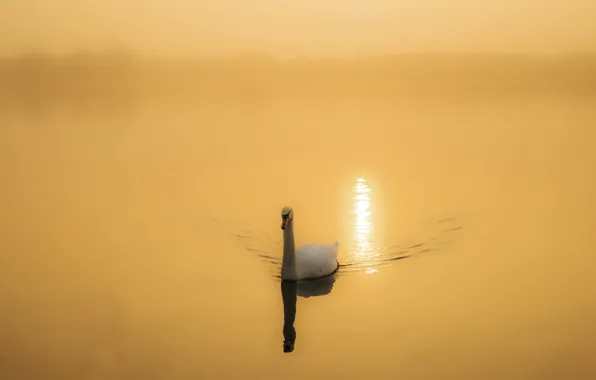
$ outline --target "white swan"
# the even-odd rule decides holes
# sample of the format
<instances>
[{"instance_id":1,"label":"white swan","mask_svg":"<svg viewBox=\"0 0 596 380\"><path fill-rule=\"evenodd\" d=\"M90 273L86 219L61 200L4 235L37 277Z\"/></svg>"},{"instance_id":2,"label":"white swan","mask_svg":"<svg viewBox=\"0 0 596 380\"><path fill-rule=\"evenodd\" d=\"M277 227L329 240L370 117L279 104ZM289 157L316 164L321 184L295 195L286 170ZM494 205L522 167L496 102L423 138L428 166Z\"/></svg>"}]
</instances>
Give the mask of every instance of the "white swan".
<instances>
[{"instance_id":1,"label":"white swan","mask_svg":"<svg viewBox=\"0 0 596 380\"><path fill-rule=\"evenodd\" d=\"M289 207L282 208L282 222L281 227L283 231L283 257L281 271L281 278L284 280L290 280L294 281L325 276L335 272L339 266L338 259L338 242L331 244L308 244L295 248L293 225L293 210Z\"/></svg>"}]
</instances>

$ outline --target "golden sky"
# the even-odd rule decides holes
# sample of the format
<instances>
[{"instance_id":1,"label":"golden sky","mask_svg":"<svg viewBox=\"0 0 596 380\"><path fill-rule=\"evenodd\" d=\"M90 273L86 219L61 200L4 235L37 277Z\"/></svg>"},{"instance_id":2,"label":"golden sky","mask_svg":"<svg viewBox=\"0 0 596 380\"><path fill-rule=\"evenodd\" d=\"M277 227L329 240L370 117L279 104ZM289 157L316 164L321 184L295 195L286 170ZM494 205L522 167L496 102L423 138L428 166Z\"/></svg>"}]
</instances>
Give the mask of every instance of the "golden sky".
<instances>
[{"instance_id":1,"label":"golden sky","mask_svg":"<svg viewBox=\"0 0 596 380\"><path fill-rule=\"evenodd\" d=\"M318 56L344 56L419 51L509 51L542 52L595 51L596 44L596 0L318 0L22 0L0 0L0 54L5 55L33 49L40 49L52 52L66 52L76 49L128 48L147 53L170 54L219 54L243 50L259 50L283 57L303 55Z\"/></svg>"}]
</instances>

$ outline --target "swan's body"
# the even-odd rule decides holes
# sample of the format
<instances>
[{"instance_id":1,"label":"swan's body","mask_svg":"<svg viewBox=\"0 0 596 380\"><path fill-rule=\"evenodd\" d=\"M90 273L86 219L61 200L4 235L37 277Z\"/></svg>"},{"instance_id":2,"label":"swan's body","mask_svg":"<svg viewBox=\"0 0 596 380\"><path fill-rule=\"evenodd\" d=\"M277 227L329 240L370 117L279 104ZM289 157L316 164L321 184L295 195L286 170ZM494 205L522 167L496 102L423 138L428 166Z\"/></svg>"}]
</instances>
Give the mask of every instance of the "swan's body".
<instances>
[{"instance_id":1,"label":"swan's body","mask_svg":"<svg viewBox=\"0 0 596 380\"><path fill-rule=\"evenodd\" d=\"M282 225L284 245L283 250L283 258L281 272L281 278L284 280L295 280L293 281L322 277L328 275L336 271L339 265L337 258L339 242L331 244L306 244L295 249L293 225L293 210L287 207L282 210Z\"/></svg>"}]
</instances>

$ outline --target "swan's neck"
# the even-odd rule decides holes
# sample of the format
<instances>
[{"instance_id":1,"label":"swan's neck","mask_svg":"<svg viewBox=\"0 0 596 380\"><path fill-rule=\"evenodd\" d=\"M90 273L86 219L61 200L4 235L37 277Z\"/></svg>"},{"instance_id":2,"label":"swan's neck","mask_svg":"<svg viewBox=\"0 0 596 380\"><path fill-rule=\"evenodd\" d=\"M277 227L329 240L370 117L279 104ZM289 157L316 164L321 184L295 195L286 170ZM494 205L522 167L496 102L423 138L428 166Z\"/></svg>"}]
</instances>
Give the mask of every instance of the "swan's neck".
<instances>
[{"instance_id":1,"label":"swan's neck","mask_svg":"<svg viewBox=\"0 0 596 380\"><path fill-rule=\"evenodd\" d=\"M281 271L281 275L282 279L289 280L297 280L296 262L295 251L295 247L293 225L293 220L290 220L283 231L283 238L284 242L283 249L283 258Z\"/></svg>"}]
</instances>

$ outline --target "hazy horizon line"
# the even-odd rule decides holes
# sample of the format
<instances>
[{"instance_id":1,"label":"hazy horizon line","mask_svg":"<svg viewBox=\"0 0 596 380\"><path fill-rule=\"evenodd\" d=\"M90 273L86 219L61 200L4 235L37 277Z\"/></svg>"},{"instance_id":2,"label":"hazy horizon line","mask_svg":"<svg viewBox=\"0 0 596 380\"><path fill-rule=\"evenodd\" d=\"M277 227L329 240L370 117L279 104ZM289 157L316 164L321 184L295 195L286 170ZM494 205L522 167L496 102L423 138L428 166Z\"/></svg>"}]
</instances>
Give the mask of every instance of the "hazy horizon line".
<instances>
[{"instance_id":1,"label":"hazy horizon line","mask_svg":"<svg viewBox=\"0 0 596 380\"><path fill-rule=\"evenodd\" d=\"M15 59L31 57L39 57L55 59L61 59L82 56L100 57L105 56L125 56L142 59L201 59L205 60L232 59L258 59L274 61L287 61L304 59L321 60L345 60L366 59L385 58L405 56L497 56L547 58L560 57L596 57L596 51L544 52L500 51L475 51L471 50L467 51L432 50L424 51L401 51L373 54L349 55L319 55L307 54L281 57L266 51L254 50L240 50L217 54L184 53L186 54L160 53L162 54L144 52L132 49L121 48L101 49L93 49L79 48L66 52L49 52L42 49L31 49L11 54L0 54L0 59Z\"/></svg>"}]
</instances>

